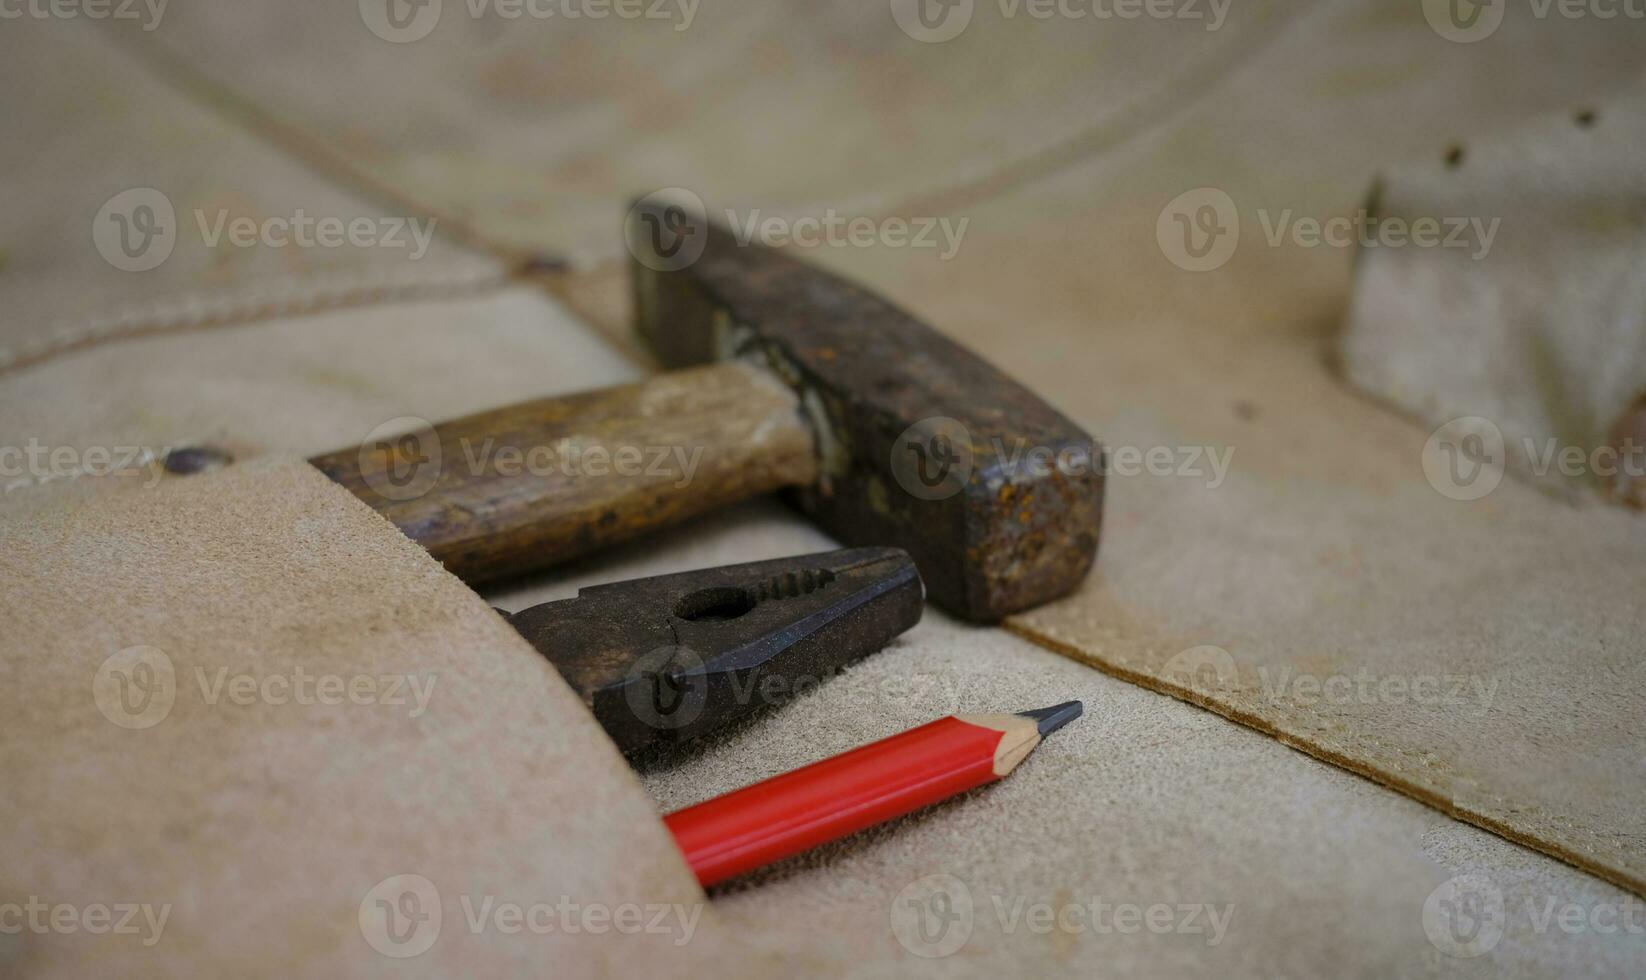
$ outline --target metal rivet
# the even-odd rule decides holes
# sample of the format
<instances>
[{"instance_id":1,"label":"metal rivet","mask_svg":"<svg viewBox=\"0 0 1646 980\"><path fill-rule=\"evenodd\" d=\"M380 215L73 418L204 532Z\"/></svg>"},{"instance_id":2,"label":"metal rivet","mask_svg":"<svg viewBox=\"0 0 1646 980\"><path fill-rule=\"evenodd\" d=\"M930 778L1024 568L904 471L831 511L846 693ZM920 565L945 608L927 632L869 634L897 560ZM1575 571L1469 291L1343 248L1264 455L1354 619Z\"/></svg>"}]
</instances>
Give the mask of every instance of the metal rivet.
<instances>
[{"instance_id":1,"label":"metal rivet","mask_svg":"<svg viewBox=\"0 0 1646 980\"><path fill-rule=\"evenodd\" d=\"M176 475L188 475L218 468L232 462L232 457L227 452L211 447L186 447L170 451L165 458L164 467L167 472Z\"/></svg>"}]
</instances>

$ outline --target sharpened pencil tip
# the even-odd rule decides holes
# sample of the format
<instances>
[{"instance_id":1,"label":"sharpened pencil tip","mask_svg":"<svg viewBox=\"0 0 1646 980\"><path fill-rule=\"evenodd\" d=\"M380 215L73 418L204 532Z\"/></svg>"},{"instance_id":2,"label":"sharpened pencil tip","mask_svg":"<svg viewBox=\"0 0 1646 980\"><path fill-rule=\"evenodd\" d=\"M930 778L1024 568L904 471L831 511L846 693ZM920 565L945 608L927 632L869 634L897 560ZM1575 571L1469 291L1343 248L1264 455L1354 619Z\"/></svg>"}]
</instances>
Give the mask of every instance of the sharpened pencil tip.
<instances>
[{"instance_id":1,"label":"sharpened pencil tip","mask_svg":"<svg viewBox=\"0 0 1646 980\"><path fill-rule=\"evenodd\" d=\"M1081 716L1083 712L1083 704L1078 699L1041 709L1021 712L1017 713L1022 717L1030 718L1036 721L1039 735L1043 738L1056 731L1071 721Z\"/></svg>"}]
</instances>

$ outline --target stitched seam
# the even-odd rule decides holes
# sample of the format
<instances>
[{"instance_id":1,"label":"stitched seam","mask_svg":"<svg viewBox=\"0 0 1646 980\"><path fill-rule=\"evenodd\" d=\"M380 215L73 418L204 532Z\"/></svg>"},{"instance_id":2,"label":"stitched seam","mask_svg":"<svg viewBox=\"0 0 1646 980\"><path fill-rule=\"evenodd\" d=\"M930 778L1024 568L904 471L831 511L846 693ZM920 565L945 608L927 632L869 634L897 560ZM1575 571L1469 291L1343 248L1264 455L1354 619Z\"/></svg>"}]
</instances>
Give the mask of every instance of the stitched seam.
<instances>
[{"instance_id":1,"label":"stitched seam","mask_svg":"<svg viewBox=\"0 0 1646 980\"><path fill-rule=\"evenodd\" d=\"M1528 830L1511 825L1508 821L1415 781L1377 759L1366 759L1312 740L1305 734L1282 727L1277 720L1245 709L1226 699L1218 699L1161 677L1147 669L1131 665L1132 658L1102 656L1073 641L1057 638L1058 630L1031 625L1015 616L1002 623L1006 630L1038 646L1100 670L1119 679L1200 707L1345 771L1366 778L1464 822L1563 861L1636 894L1646 895L1646 878L1642 878L1633 854L1621 849L1620 842L1634 839L1630 833L1604 833L1566 818L1560 818L1528 803L1515 803L1520 809L1537 811L1536 816L1546 820L1542 827ZM1549 823L1558 823L1570 831L1613 846L1605 857L1580 852L1543 834Z\"/></svg>"},{"instance_id":2,"label":"stitched seam","mask_svg":"<svg viewBox=\"0 0 1646 980\"><path fill-rule=\"evenodd\" d=\"M283 283L276 287L254 286L214 293L186 293L176 297L132 305L50 328L42 338L0 350L0 375L39 363L60 354L107 342L139 336L236 325L324 310L390 301L464 295L499 288L511 279L506 270L486 262L432 274L424 270L377 270L323 275Z\"/></svg>"}]
</instances>

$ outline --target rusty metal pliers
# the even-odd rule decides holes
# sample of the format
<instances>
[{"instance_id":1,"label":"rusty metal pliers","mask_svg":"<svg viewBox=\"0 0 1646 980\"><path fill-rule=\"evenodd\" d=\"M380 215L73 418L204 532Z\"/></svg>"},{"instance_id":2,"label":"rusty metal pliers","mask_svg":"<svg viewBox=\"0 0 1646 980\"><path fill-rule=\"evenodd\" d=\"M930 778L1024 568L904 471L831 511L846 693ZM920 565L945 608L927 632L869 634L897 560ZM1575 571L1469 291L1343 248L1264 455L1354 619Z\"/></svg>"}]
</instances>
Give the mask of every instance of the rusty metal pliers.
<instances>
[{"instance_id":1,"label":"rusty metal pliers","mask_svg":"<svg viewBox=\"0 0 1646 980\"><path fill-rule=\"evenodd\" d=\"M684 741L801 693L882 646L920 621L925 591L911 557L897 548L861 548L705 569L583 588L576 598L540 604L505 618L555 665L624 753Z\"/></svg>"}]
</instances>

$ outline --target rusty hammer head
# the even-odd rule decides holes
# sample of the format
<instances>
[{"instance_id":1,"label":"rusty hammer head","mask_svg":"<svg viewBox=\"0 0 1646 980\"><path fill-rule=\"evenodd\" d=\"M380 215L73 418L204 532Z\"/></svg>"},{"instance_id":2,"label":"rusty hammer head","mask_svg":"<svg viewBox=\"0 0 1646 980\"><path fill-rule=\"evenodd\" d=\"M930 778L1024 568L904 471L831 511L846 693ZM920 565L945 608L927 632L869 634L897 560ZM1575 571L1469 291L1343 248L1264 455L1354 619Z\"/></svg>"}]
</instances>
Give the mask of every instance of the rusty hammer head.
<instances>
[{"instance_id":1,"label":"rusty hammer head","mask_svg":"<svg viewBox=\"0 0 1646 980\"><path fill-rule=\"evenodd\" d=\"M796 390L815 434L820 459L818 483L796 490L796 504L834 537L849 544L898 546L913 555L933 600L970 620L991 621L1070 593L1088 573L1098 544L1103 488L1103 449L1092 437L1000 370L874 294L706 221L700 212L654 196L635 205L627 232L633 263L638 333L671 368L739 357L764 365Z\"/></svg>"}]
</instances>

